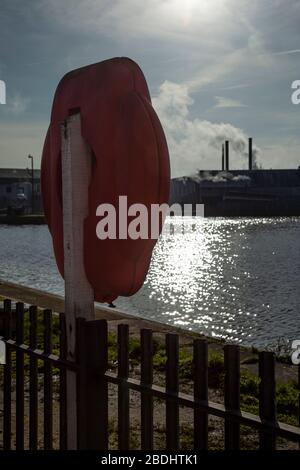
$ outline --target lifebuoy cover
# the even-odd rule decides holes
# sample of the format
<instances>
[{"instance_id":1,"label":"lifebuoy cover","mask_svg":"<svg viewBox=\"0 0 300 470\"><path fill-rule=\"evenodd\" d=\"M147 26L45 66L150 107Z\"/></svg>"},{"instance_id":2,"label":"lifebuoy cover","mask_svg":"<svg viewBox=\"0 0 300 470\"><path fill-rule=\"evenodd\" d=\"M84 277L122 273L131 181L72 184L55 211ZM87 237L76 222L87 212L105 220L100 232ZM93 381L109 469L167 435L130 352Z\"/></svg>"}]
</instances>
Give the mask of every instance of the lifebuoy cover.
<instances>
[{"instance_id":1,"label":"lifebuoy cover","mask_svg":"<svg viewBox=\"0 0 300 470\"><path fill-rule=\"evenodd\" d=\"M151 204L169 203L170 174L168 148L162 127L157 116L152 107L150 95L144 75L138 65L128 58L114 58L72 71L65 75L57 87L52 108L51 119L43 150L41 173L41 181L43 201L46 218L52 237L55 256L60 274L64 276L64 265L62 199L61 152L60 123L76 110L80 111L81 119L82 135L92 151L93 157L92 173L89 188L89 214L84 223L84 262L86 275L94 291L95 300L102 302L110 302L118 296L131 296L143 285L149 266L156 239L109 239L101 240L97 237L96 228L99 218L96 214L97 207L104 202L114 205L118 214L118 196L127 196L129 205L137 203L144 204L150 212Z\"/></svg>"}]
</instances>

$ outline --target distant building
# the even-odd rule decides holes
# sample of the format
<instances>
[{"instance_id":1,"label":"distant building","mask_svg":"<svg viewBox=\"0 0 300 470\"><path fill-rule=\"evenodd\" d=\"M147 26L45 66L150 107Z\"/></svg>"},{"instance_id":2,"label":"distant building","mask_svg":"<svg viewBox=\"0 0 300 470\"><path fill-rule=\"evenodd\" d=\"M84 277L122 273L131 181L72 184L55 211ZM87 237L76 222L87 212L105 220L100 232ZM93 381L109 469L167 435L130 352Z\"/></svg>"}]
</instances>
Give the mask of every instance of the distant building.
<instances>
[{"instance_id":1,"label":"distant building","mask_svg":"<svg viewBox=\"0 0 300 470\"><path fill-rule=\"evenodd\" d=\"M212 170L200 171L193 177L184 177L172 179L170 200L171 204L178 203L182 205L187 204L204 204L204 212L206 216L296 216L300 215L300 169L273 169L269 170L255 169L248 170L236 170L226 171Z\"/></svg>"},{"instance_id":2,"label":"distant building","mask_svg":"<svg viewBox=\"0 0 300 470\"><path fill-rule=\"evenodd\" d=\"M32 186L31 171L27 169L13 169L5 168L0 170L0 213L12 212L29 214L32 210ZM40 183L40 170L34 170L34 212L38 213L42 212L41 192Z\"/></svg>"}]
</instances>

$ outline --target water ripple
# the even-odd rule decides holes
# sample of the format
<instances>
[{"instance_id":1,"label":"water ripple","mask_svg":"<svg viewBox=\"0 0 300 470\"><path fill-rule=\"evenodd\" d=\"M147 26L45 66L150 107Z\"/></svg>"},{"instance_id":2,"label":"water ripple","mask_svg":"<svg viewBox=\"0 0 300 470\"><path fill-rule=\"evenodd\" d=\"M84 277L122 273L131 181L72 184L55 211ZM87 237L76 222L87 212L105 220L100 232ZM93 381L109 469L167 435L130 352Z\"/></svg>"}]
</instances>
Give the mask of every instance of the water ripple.
<instances>
[{"instance_id":1,"label":"water ripple","mask_svg":"<svg viewBox=\"0 0 300 470\"><path fill-rule=\"evenodd\" d=\"M176 229L174 234L164 234L155 248L150 269L144 287L132 298L119 298L116 302L117 306L138 315L172 324L218 338L223 338L234 342L261 347L276 343L277 338L300 339L300 296L299 287L300 261L299 242L300 218L244 218L236 219L210 218L193 221L193 229L185 232ZM63 293L63 283L57 271L52 252L50 237L45 226L8 227L0 226L0 274L2 278L55 293ZM181 227L182 220L173 218L171 223Z\"/></svg>"}]
</instances>

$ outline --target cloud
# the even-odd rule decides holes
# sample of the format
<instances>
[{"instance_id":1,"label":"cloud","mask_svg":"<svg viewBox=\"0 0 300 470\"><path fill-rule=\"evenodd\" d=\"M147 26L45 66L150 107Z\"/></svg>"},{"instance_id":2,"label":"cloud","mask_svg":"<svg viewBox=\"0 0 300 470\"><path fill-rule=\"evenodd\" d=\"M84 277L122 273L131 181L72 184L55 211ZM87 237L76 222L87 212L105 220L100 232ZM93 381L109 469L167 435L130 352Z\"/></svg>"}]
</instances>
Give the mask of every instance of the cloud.
<instances>
[{"instance_id":1,"label":"cloud","mask_svg":"<svg viewBox=\"0 0 300 470\"><path fill-rule=\"evenodd\" d=\"M0 104L6 104L6 85L4 81L0 80Z\"/></svg>"},{"instance_id":2,"label":"cloud","mask_svg":"<svg viewBox=\"0 0 300 470\"><path fill-rule=\"evenodd\" d=\"M20 115L22 114L27 110L30 103L30 98L26 97L23 96L18 93L16 94L10 98L7 97L7 111L8 111L15 115Z\"/></svg>"},{"instance_id":3,"label":"cloud","mask_svg":"<svg viewBox=\"0 0 300 470\"><path fill-rule=\"evenodd\" d=\"M221 88L223 90L233 90L238 89L249 88L250 86L250 84L248 83L242 83L240 84L239 84L228 86Z\"/></svg>"},{"instance_id":4,"label":"cloud","mask_svg":"<svg viewBox=\"0 0 300 470\"><path fill-rule=\"evenodd\" d=\"M122 43L122 50L131 50L137 39L140 47L148 49L151 41L157 58L165 53L164 61L173 60L168 55L180 57L183 65L182 77L178 77L178 65L169 70L165 78L172 79L172 73L176 73L178 81L187 83L191 89L197 90L202 86L222 79L236 71L243 71L247 76L257 70L270 66L271 59L267 53L263 35L253 25L257 5L240 2L236 0L185 0L146 0L142 2L138 0L101 0L66 0L62 2L58 0L44 0L40 9L49 22L53 23L64 32L87 34L95 39L101 35L118 44ZM238 19L236 14L237 8L239 12Z\"/></svg>"},{"instance_id":5,"label":"cloud","mask_svg":"<svg viewBox=\"0 0 300 470\"><path fill-rule=\"evenodd\" d=\"M1 120L22 122L48 120L53 93L60 77L70 69L118 55L126 55L137 61L143 69L152 94L157 91L157 102L171 149L173 172L187 173L197 167L220 168L220 140L229 133L243 137L245 153L231 151L232 165L246 166L246 133L228 125L228 108L208 108L216 95L224 100L227 95L234 100L250 104L246 112L235 113L235 125L250 132L262 148L264 142L272 143L282 125L297 125L299 110L292 108L290 98L290 83L298 77L300 33L299 26L300 0L249 0L241 2L234 0L104 0L32 0L29 13L26 3L19 0L2 0L0 19L3 43L10 44L10 49L4 48L0 63L0 78L6 80L10 90L8 97L13 103L1 107ZM14 155L23 153L24 144L20 138L11 138L12 150L6 149L8 163ZM158 91L158 86L165 81L179 87L169 96L166 87ZM290 142L286 141L286 164L297 159L291 156ZM280 136L298 135L295 128ZM33 152L38 147L32 140ZM172 106L176 109L171 117ZM204 117L214 122L205 121ZM277 154L274 148L274 159Z\"/></svg>"},{"instance_id":6,"label":"cloud","mask_svg":"<svg viewBox=\"0 0 300 470\"><path fill-rule=\"evenodd\" d=\"M284 55L288 55L293 54L300 53L300 49L293 49L291 50L281 51L272 53L272 55L278 55L276 56Z\"/></svg>"},{"instance_id":7,"label":"cloud","mask_svg":"<svg viewBox=\"0 0 300 470\"><path fill-rule=\"evenodd\" d=\"M189 40L191 36L200 36L211 42L226 29L228 35L233 34L225 25L234 20L237 0L203 0L199 2L191 0L184 2L180 0L146 0L142 2L138 0L101 0L66 0L62 2L58 0L43 0L42 5L38 7L49 19L54 20L64 28L75 30L79 29L94 33L99 33L111 36L127 34L131 37L135 37L141 33L149 37L161 36L176 39ZM206 33L210 31L214 32L209 39Z\"/></svg>"},{"instance_id":8,"label":"cloud","mask_svg":"<svg viewBox=\"0 0 300 470\"><path fill-rule=\"evenodd\" d=\"M153 100L153 104L161 121L165 131L170 153L172 177L194 174L199 169L218 169L221 165L221 153L222 143L226 140L230 140L230 168L247 168L248 144L248 137L244 131L227 123L215 123L197 118L193 119L190 115L190 109L194 102L186 84L177 84L166 80L160 87L158 95ZM254 157L257 158L259 151L258 147L254 147Z\"/></svg>"},{"instance_id":9,"label":"cloud","mask_svg":"<svg viewBox=\"0 0 300 470\"><path fill-rule=\"evenodd\" d=\"M237 108L246 107L248 106L242 103L238 100L235 100L233 99L220 96L215 96L216 104L215 103L215 108Z\"/></svg>"},{"instance_id":10,"label":"cloud","mask_svg":"<svg viewBox=\"0 0 300 470\"><path fill-rule=\"evenodd\" d=\"M270 141L264 138L265 142L261 141L261 153L263 156L263 168L278 168L282 169L287 168L300 168L300 159L299 155L300 139L299 137L295 138L294 139L282 136L273 139L270 145Z\"/></svg>"}]
</instances>

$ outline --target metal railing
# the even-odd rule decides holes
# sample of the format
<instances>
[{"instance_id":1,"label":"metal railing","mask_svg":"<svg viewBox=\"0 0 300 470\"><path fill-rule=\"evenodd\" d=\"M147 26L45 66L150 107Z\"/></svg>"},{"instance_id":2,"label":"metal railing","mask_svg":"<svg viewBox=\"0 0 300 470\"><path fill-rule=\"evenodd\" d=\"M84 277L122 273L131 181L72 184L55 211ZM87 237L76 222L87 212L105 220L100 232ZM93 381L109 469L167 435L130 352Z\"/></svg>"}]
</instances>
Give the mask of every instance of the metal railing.
<instances>
[{"instance_id":1,"label":"metal railing","mask_svg":"<svg viewBox=\"0 0 300 470\"><path fill-rule=\"evenodd\" d=\"M151 329L140 329L139 379L130 377L129 324L119 324L116 338L117 356L117 371L110 370L108 359L109 346L108 335L108 321L102 320L89 321L77 319L77 361L73 362L66 360L66 335L64 314L53 314L50 309L41 310L32 305L25 313L24 304L19 301L13 310L11 300L5 300L1 315L3 332L0 338L6 344L6 363L3 367L3 446L4 450L28 448L34 450L38 448L49 449L56 448L65 449L67 441L67 401L66 378L67 370L75 371L77 378L78 449L109 449L109 385L114 384L117 388L118 411L117 416L117 447L121 450L130 449L130 389L140 394L140 449L148 451L154 449L154 424L155 398L165 402L165 424L166 450L180 450L180 407L186 407L192 410L193 450L207 449L209 444L209 415L221 418L224 422L224 449L240 449L241 424L259 431L259 449L275 449L277 437L300 442L300 428L278 422L276 416L275 356L270 352L259 352L259 416L241 410L240 399L240 351L237 345L224 345L224 404L209 401L208 366L208 343L202 339L193 339L192 384L193 392L187 394L180 391L179 368L179 334L171 333L165 334L165 351L166 357L164 386L154 384L153 351L153 333ZM40 418L39 408L42 399L44 412ZM55 443L53 435L54 420L57 430ZM53 337L60 339L53 345ZM54 411L53 402L58 404ZM53 324L56 332L53 336Z\"/></svg>"}]
</instances>

